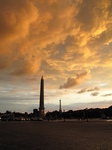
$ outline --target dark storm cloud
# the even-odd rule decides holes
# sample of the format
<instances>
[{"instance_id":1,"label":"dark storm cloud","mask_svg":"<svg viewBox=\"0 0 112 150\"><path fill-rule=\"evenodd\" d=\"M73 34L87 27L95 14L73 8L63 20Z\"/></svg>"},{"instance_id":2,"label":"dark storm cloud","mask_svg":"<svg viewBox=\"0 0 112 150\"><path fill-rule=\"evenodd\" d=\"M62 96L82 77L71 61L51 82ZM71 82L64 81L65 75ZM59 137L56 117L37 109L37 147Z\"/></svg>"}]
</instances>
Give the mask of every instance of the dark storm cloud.
<instances>
[{"instance_id":1,"label":"dark storm cloud","mask_svg":"<svg viewBox=\"0 0 112 150\"><path fill-rule=\"evenodd\" d=\"M93 92L95 93L91 93L91 96L98 96L99 92Z\"/></svg>"},{"instance_id":2,"label":"dark storm cloud","mask_svg":"<svg viewBox=\"0 0 112 150\"><path fill-rule=\"evenodd\" d=\"M64 85L60 85L59 89L60 88L61 89L66 88L70 88L74 86L80 85L84 79L89 77L89 75L90 71L88 70L86 71L76 75L76 78L68 78L66 83Z\"/></svg>"},{"instance_id":3,"label":"dark storm cloud","mask_svg":"<svg viewBox=\"0 0 112 150\"><path fill-rule=\"evenodd\" d=\"M87 89L85 88L83 89L82 89L76 93L83 93L87 92Z\"/></svg>"},{"instance_id":4,"label":"dark storm cloud","mask_svg":"<svg viewBox=\"0 0 112 150\"><path fill-rule=\"evenodd\" d=\"M97 87L94 88L86 90L89 92L93 91L97 91L101 90Z\"/></svg>"},{"instance_id":5,"label":"dark storm cloud","mask_svg":"<svg viewBox=\"0 0 112 150\"><path fill-rule=\"evenodd\" d=\"M102 95L103 97L112 96L112 93L108 93L110 94L106 94Z\"/></svg>"},{"instance_id":6,"label":"dark storm cloud","mask_svg":"<svg viewBox=\"0 0 112 150\"><path fill-rule=\"evenodd\" d=\"M82 89L76 93L82 93L94 91L99 91L101 89L97 87L95 87L93 88L88 89L86 88Z\"/></svg>"}]
</instances>

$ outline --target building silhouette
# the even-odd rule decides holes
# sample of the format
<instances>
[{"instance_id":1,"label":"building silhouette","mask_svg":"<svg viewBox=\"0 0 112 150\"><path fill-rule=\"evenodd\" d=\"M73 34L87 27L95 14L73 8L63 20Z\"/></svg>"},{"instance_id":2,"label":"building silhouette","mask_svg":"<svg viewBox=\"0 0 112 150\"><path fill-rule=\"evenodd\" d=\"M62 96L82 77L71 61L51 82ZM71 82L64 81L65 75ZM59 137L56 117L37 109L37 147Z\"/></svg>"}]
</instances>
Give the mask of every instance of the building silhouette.
<instances>
[{"instance_id":1,"label":"building silhouette","mask_svg":"<svg viewBox=\"0 0 112 150\"><path fill-rule=\"evenodd\" d=\"M45 110L44 105L44 80L42 75L40 85L40 98L39 111L39 118L42 118L43 120L44 116L44 108Z\"/></svg>"}]
</instances>

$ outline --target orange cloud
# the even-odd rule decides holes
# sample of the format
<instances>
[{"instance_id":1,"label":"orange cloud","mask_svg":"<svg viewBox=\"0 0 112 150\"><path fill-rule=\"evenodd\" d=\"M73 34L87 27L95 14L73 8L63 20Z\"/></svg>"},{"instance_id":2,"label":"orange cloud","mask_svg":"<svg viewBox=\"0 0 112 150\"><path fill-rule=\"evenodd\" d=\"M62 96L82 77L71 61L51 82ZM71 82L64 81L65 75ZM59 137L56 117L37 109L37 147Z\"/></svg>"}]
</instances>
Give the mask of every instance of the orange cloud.
<instances>
[{"instance_id":1,"label":"orange cloud","mask_svg":"<svg viewBox=\"0 0 112 150\"><path fill-rule=\"evenodd\" d=\"M39 69L41 60L40 58L40 54L34 58L32 60L32 57L34 54L33 50L28 49L30 48L31 48L31 44L29 45L29 42L28 42L24 39L29 35L30 31L31 24L38 18L38 10L32 2L26 0L24 1L20 1L14 0L10 1L6 0L7 1L0 1L0 59L0 69L5 69L9 68L9 70L15 72L15 74L18 73L18 75L23 74L35 73L38 69ZM30 56L31 54L30 58L27 58L28 53ZM26 47L22 46L25 45L27 42L27 46ZM25 42L24 44L22 43Z\"/></svg>"},{"instance_id":2,"label":"orange cloud","mask_svg":"<svg viewBox=\"0 0 112 150\"><path fill-rule=\"evenodd\" d=\"M16 75L22 75L33 74L37 72L40 66L41 60L39 59L32 58L32 60L24 59L18 61L14 63L14 67L13 65L14 71L13 68L11 74Z\"/></svg>"},{"instance_id":3,"label":"orange cloud","mask_svg":"<svg viewBox=\"0 0 112 150\"><path fill-rule=\"evenodd\" d=\"M38 11L36 7L31 2L26 0L24 1L20 1L14 0L10 1L6 0L7 1L0 1L0 41L3 42L10 41L14 41L19 38L25 37L29 32L30 24L34 22L37 19L38 15Z\"/></svg>"},{"instance_id":4,"label":"orange cloud","mask_svg":"<svg viewBox=\"0 0 112 150\"><path fill-rule=\"evenodd\" d=\"M70 88L74 86L80 85L84 79L90 77L89 75L90 73L89 69L88 71L86 71L76 75L76 78L68 78L66 83L62 85L61 84L59 88L61 89L66 88Z\"/></svg>"}]
</instances>

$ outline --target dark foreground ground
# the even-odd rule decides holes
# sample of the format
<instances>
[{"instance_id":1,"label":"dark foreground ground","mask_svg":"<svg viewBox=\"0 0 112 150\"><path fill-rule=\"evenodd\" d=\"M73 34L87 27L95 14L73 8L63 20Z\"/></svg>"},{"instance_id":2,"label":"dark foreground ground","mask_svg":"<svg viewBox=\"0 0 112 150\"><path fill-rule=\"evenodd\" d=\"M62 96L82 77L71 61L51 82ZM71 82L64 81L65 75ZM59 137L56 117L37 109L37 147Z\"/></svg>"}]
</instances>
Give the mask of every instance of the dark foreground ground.
<instances>
[{"instance_id":1,"label":"dark foreground ground","mask_svg":"<svg viewBox=\"0 0 112 150\"><path fill-rule=\"evenodd\" d=\"M112 122L100 121L91 121L87 122L81 121L70 121L62 122L64 121L61 121L57 122L0 122L0 150L112 150Z\"/></svg>"}]
</instances>

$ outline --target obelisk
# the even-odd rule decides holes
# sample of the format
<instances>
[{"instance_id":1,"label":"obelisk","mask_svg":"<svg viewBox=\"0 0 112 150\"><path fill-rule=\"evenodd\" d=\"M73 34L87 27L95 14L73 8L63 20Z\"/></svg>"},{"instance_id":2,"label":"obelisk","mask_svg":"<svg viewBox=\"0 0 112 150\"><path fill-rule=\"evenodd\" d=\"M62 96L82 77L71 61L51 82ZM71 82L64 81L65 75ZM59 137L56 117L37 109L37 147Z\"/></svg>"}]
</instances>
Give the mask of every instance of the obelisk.
<instances>
[{"instance_id":1,"label":"obelisk","mask_svg":"<svg viewBox=\"0 0 112 150\"><path fill-rule=\"evenodd\" d=\"M42 75L40 85L40 99L39 112L39 118L42 118L43 120L44 116L44 80Z\"/></svg>"},{"instance_id":2,"label":"obelisk","mask_svg":"<svg viewBox=\"0 0 112 150\"><path fill-rule=\"evenodd\" d=\"M59 100L59 112L62 113L61 102L61 100Z\"/></svg>"}]
</instances>

